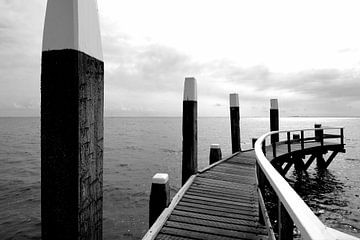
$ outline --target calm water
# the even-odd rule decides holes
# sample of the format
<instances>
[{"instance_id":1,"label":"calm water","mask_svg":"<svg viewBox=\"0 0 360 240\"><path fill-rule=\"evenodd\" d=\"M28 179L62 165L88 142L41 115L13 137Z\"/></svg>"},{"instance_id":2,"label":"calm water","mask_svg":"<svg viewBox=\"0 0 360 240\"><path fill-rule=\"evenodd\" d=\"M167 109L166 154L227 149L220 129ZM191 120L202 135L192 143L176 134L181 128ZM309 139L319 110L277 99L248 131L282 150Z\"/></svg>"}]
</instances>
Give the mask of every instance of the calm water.
<instances>
[{"instance_id":1,"label":"calm water","mask_svg":"<svg viewBox=\"0 0 360 240\"><path fill-rule=\"evenodd\" d=\"M181 156L181 118L105 118L104 189L104 239L140 239L147 230L148 212L148 201L151 177L158 172L169 172L172 195L180 188ZM40 123L39 118L0 118L0 239L40 239ZM345 126L346 148L346 154L339 154L327 171L319 172L316 168L311 167L307 178L297 179L295 173L289 172L291 183L299 192L323 222L327 225L360 237L360 123L360 119L335 118L331 119L321 118L283 118L280 122L280 129L297 128L311 128L315 122L333 126ZM230 154L230 131L228 118L200 118L198 123L199 161L199 168L205 167L208 162L209 144L214 143L219 143L225 156ZM243 150L250 147L252 137L257 137L268 130L268 118L244 118L241 123L242 131L242 142Z\"/></svg>"}]
</instances>

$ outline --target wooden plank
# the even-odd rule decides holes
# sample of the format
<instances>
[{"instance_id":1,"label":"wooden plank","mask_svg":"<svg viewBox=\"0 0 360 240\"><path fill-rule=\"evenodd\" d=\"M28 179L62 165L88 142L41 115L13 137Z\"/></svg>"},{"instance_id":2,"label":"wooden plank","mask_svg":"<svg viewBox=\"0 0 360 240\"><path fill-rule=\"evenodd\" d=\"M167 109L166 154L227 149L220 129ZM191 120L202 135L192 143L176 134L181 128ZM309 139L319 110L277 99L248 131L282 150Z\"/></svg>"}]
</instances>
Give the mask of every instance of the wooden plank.
<instances>
[{"instance_id":1,"label":"wooden plank","mask_svg":"<svg viewBox=\"0 0 360 240\"><path fill-rule=\"evenodd\" d=\"M211 184L219 186L226 188L233 189L242 189L248 187L250 190L250 188L254 188L256 187L255 182L253 183L236 183L229 180L212 179L210 178L204 177L200 175L196 178L196 182L194 183L207 184Z\"/></svg>"},{"instance_id":2,"label":"wooden plank","mask_svg":"<svg viewBox=\"0 0 360 240\"><path fill-rule=\"evenodd\" d=\"M254 196L254 191L255 187L251 186L244 186L243 188L239 188L235 189L236 188L230 188L225 186L212 184L210 183L195 183L194 182L193 187L203 188L201 189L207 189L211 190L211 189L215 190L219 190L219 191L223 190L225 192L229 192L240 193L249 195Z\"/></svg>"},{"instance_id":3,"label":"wooden plank","mask_svg":"<svg viewBox=\"0 0 360 240\"><path fill-rule=\"evenodd\" d=\"M201 226L216 228L224 230L228 230L241 232L258 234L260 233L266 235L267 231L263 229L259 229L253 226L249 226L230 223L225 223L209 220L200 219L188 217L180 216L170 216L169 221L182 223L186 223L194 225Z\"/></svg>"},{"instance_id":4,"label":"wooden plank","mask_svg":"<svg viewBox=\"0 0 360 240\"><path fill-rule=\"evenodd\" d=\"M200 190L212 192L217 193L222 193L227 195L240 196L245 196L253 198L256 195L250 190L255 190L253 189L249 189L243 188L245 189L239 189L235 191L234 190L224 189L220 187L216 187L208 185L201 185L195 184L190 188L193 190Z\"/></svg>"},{"instance_id":5,"label":"wooden plank","mask_svg":"<svg viewBox=\"0 0 360 240\"><path fill-rule=\"evenodd\" d=\"M156 238L156 240L194 240L194 238L184 237L171 235L160 233L159 233Z\"/></svg>"},{"instance_id":6,"label":"wooden plank","mask_svg":"<svg viewBox=\"0 0 360 240\"><path fill-rule=\"evenodd\" d=\"M241 219L249 221L257 221L257 219L252 216L244 215L239 215L231 213L227 213L215 211L204 209L199 209L190 207L180 206L179 205L174 209L178 210L196 213L198 213L216 216L226 217L238 219Z\"/></svg>"},{"instance_id":7,"label":"wooden plank","mask_svg":"<svg viewBox=\"0 0 360 240\"><path fill-rule=\"evenodd\" d=\"M187 224L189 223L184 223L169 221L166 223L166 227L184 230L186 230L193 233L191 234L202 233L209 234L213 235L213 239L217 239L219 237L226 237L238 239L256 239L257 235L252 233L248 233L235 231L231 230L226 230L218 228L206 226Z\"/></svg>"},{"instance_id":8,"label":"wooden plank","mask_svg":"<svg viewBox=\"0 0 360 240\"><path fill-rule=\"evenodd\" d=\"M221 195L219 196L224 196L232 198L238 198L240 199L251 200L255 198L251 195L248 195L247 192L244 194L243 195L241 191L234 193L235 192L230 192L218 190L216 190L208 188L198 188L194 186L187 192L190 192L207 193L212 196L212 195L216 196Z\"/></svg>"},{"instance_id":9,"label":"wooden plank","mask_svg":"<svg viewBox=\"0 0 360 240\"><path fill-rule=\"evenodd\" d=\"M211 195L205 192L201 193L202 192L193 192L189 190L188 192L187 190L186 196L196 196L208 198L220 200L230 201L236 203L244 203L251 204L255 202L255 200L253 199L246 199L234 198L225 196L217 195Z\"/></svg>"},{"instance_id":10,"label":"wooden plank","mask_svg":"<svg viewBox=\"0 0 360 240\"><path fill-rule=\"evenodd\" d=\"M178 216L182 216L194 218L198 219L202 219L206 220L219 222L224 223L228 223L240 225L247 226L255 228L259 228L262 231L267 229L260 225L255 221L249 221L242 219L236 219L228 217L221 216L217 216L205 214L194 212L190 212L178 210L174 210L173 214L171 215Z\"/></svg>"},{"instance_id":11,"label":"wooden plank","mask_svg":"<svg viewBox=\"0 0 360 240\"><path fill-rule=\"evenodd\" d=\"M214 206L205 204L189 202L185 202L181 201L178 205L178 206L182 206L194 208L203 209L207 210L223 212L227 213L242 214L254 217L256 217L259 215L254 211L251 210L253 209L245 209L243 210L226 208L228 207L224 205L222 206Z\"/></svg>"},{"instance_id":12,"label":"wooden plank","mask_svg":"<svg viewBox=\"0 0 360 240\"><path fill-rule=\"evenodd\" d=\"M168 227L164 227L161 231L161 233L173 235L178 236L188 237L193 239L202 240L215 240L213 239L220 240L225 240L244 239L250 239L248 238L237 238L219 235L210 234L205 232L201 232L189 231L185 229L180 229ZM258 237L252 239L257 240L267 239L262 236L256 236Z\"/></svg>"}]
</instances>

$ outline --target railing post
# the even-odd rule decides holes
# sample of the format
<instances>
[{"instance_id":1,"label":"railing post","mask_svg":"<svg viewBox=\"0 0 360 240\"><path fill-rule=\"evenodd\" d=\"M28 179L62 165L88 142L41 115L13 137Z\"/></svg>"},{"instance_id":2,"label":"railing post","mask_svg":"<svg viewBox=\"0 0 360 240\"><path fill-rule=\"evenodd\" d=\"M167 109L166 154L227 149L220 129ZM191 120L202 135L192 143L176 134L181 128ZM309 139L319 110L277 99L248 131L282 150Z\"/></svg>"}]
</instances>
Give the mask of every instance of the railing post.
<instances>
[{"instance_id":1,"label":"railing post","mask_svg":"<svg viewBox=\"0 0 360 240\"><path fill-rule=\"evenodd\" d=\"M288 132L287 133L287 143L288 153L292 152L291 151L291 139L290 134L292 133Z\"/></svg>"},{"instance_id":2,"label":"railing post","mask_svg":"<svg viewBox=\"0 0 360 240\"><path fill-rule=\"evenodd\" d=\"M240 116L239 103L239 99L238 94L234 93L233 93L229 95L230 101L230 113L231 129L232 149L232 153L235 153L241 151L240 136Z\"/></svg>"},{"instance_id":3,"label":"railing post","mask_svg":"<svg viewBox=\"0 0 360 240\"><path fill-rule=\"evenodd\" d=\"M209 163L210 165L222 159L222 154L221 149L219 144L211 144L210 149L209 159Z\"/></svg>"},{"instance_id":4,"label":"railing post","mask_svg":"<svg viewBox=\"0 0 360 240\"><path fill-rule=\"evenodd\" d=\"M197 86L195 78L185 78L184 88L183 111L183 125L182 129L183 137L183 144L182 167L182 185L184 185L190 176L197 172Z\"/></svg>"},{"instance_id":5,"label":"railing post","mask_svg":"<svg viewBox=\"0 0 360 240\"><path fill-rule=\"evenodd\" d=\"M261 169L257 161L256 162L256 171L258 183L258 187L261 193L264 194L265 182L265 178L264 174ZM265 222L264 217L262 213L260 201L259 204L259 223L263 225L265 224Z\"/></svg>"},{"instance_id":6,"label":"railing post","mask_svg":"<svg viewBox=\"0 0 360 240\"><path fill-rule=\"evenodd\" d=\"M304 132L305 131L301 130L301 150L304 150Z\"/></svg>"},{"instance_id":7,"label":"railing post","mask_svg":"<svg viewBox=\"0 0 360 240\"><path fill-rule=\"evenodd\" d=\"M151 188L149 206L149 228L151 227L156 220L161 214L164 209L169 206L170 200L170 196L169 179L168 174L164 173L158 173L153 176L152 180L152 184Z\"/></svg>"},{"instance_id":8,"label":"railing post","mask_svg":"<svg viewBox=\"0 0 360 240\"><path fill-rule=\"evenodd\" d=\"M344 131L343 130L345 129L341 128L340 129L340 137L341 145L344 145Z\"/></svg>"},{"instance_id":9,"label":"railing post","mask_svg":"<svg viewBox=\"0 0 360 240\"><path fill-rule=\"evenodd\" d=\"M270 131L278 131L279 129L279 117L278 100L276 99L271 99L270 102ZM279 135L278 133L276 134L272 134L271 137L271 142L272 144L279 141Z\"/></svg>"},{"instance_id":10,"label":"railing post","mask_svg":"<svg viewBox=\"0 0 360 240\"><path fill-rule=\"evenodd\" d=\"M286 209L283 205L279 199L278 201L278 228L279 240L292 240L293 238L293 230L294 226L293 221L289 215Z\"/></svg>"},{"instance_id":11,"label":"railing post","mask_svg":"<svg viewBox=\"0 0 360 240\"><path fill-rule=\"evenodd\" d=\"M323 129L318 129L320 130L315 130L315 139L316 141L320 141L322 147L323 145ZM321 128L322 125L320 124L314 124L314 128Z\"/></svg>"},{"instance_id":12,"label":"railing post","mask_svg":"<svg viewBox=\"0 0 360 240\"><path fill-rule=\"evenodd\" d=\"M73 4L79 1L64 1L48 0L45 19L41 63L41 225L42 239L46 240L69 239L102 239L103 213L103 147L104 139L103 128L104 84L104 63L102 53L100 30L97 6L97 1L81 1L83 4Z\"/></svg>"}]
</instances>

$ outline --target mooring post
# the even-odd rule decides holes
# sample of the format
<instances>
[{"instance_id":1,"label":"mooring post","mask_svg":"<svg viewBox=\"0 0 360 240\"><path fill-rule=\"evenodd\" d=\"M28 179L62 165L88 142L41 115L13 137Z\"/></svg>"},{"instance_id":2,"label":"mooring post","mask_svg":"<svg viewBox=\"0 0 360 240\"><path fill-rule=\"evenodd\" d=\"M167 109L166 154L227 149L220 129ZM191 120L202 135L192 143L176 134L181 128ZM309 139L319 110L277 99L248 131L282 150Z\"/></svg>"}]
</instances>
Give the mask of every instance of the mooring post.
<instances>
[{"instance_id":1,"label":"mooring post","mask_svg":"<svg viewBox=\"0 0 360 240\"><path fill-rule=\"evenodd\" d=\"M222 159L222 154L221 149L219 144L211 144L210 149L209 159L209 163L210 165Z\"/></svg>"},{"instance_id":2,"label":"mooring post","mask_svg":"<svg viewBox=\"0 0 360 240\"><path fill-rule=\"evenodd\" d=\"M230 113L231 129L232 149L232 153L235 153L241 151L240 138L240 119L239 102L239 98L238 94L234 93L233 93L229 95L230 101Z\"/></svg>"},{"instance_id":3,"label":"mooring post","mask_svg":"<svg viewBox=\"0 0 360 240\"><path fill-rule=\"evenodd\" d=\"M279 129L279 114L278 103L278 99L271 99L270 102L270 131L278 131ZM279 135L278 133L276 134L272 134L271 137L271 144L273 144L279 141Z\"/></svg>"},{"instance_id":4,"label":"mooring post","mask_svg":"<svg viewBox=\"0 0 360 240\"><path fill-rule=\"evenodd\" d=\"M293 238L293 230L294 226L293 221L288 213L286 209L283 205L279 199L278 201L278 228L279 240L292 240Z\"/></svg>"},{"instance_id":5,"label":"mooring post","mask_svg":"<svg viewBox=\"0 0 360 240\"><path fill-rule=\"evenodd\" d=\"M252 148L255 148L255 144L257 140L257 138L252 138Z\"/></svg>"},{"instance_id":6,"label":"mooring post","mask_svg":"<svg viewBox=\"0 0 360 240\"><path fill-rule=\"evenodd\" d=\"M183 111L183 126L182 130L183 134L183 144L182 167L182 185L184 185L190 176L197 172L197 88L196 79L191 77L192 78L185 78L184 88Z\"/></svg>"},{"instance_id":7,"label":"mooring post","mask_svg":"<svg viewBox=\"0 0 360 240\"><path fill-rule=\"evenodd\" d=\"M47 4L43 38L41 72L41 219L42 239L46 240L69 239L102 239L103 171L103 117L104 95L104 70L97 5L96 0L86 1L68 1L48 0Z\"/></svg>"},{"instance_id":8,"label":"mooring post","mask_svg":"<svg viewBox=\"0 0 360 240\"><path fill-rule=\"evenodd\" d=\"M161 214L164 209L169 206L170 200L170 194L169 179L168 174L164 173L158 173L153 176L152 180L152 184L151 188L149 206L149 229Z\"/></svg>"},{"instance_id":9,"label":"mooring post","mask_svg":"<svg viewBox=\"0 0 360 240\"><path fill-rule=\"evenodd\" d=\"M305 131L301 130L301 150L304 150L304 132Z\"/></svg>"}]
</instances>

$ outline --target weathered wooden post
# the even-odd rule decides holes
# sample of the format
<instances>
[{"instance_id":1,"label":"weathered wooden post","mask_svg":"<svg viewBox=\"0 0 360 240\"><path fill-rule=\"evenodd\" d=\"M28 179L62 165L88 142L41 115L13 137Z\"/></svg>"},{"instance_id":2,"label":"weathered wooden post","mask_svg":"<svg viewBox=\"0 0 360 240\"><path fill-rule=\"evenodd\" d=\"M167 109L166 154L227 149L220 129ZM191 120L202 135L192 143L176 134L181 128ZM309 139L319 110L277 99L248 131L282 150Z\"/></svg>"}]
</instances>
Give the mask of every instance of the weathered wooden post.
<instances>
[{"instance_id":1,"label":"weathered wooden post","mask_svg":"<svg viewBox=\"0 0 360 240\"><path fill-rule=\"evenodd\" d=\"M257 140L257 138L252 138L252 148L255 148L255 144Z\"/></svg>"},{"instance_id":2,"label":"weathered wooden post","mask_svg":"<svg viewBox=\"0 0 360 240\"><path fill-rule=\"evenodd\" d=\"M317 131L317 128L321 128L323 126L320 124L316 123L315 122L314 127L316 130L314 131L315 137L315 141L319 141L321 145L322 147L324 142L323 135L323 129L318 129ZM323 153L320 151L315 154L316 155L317 167L321 169L326 168L325 165L326 167L325 161L323 157Z\"/></svg>"},{"instance_id":3,"label":"weathered wooden post","mask_svg":"<svg viewBox=\"0 0 360 240\"><path fill-rule=\"evenodd\" d=\"M323 129L318 129L320 130L315 130L315 140L321 142L321 145L323 145ZM320 124L316 124L315 122L314 127L315 128L320 128L323 126Z\"/></svg>"},{"instance_id":4,"label":"weathered wooden post","mask_svg":"<svg viewBox=\"0 0 360 240\"><path fill-rule=\"evenodd\" d=\"M292 240L293 238L293 230L294 226L293 221L288 213L286 209L283 205L279 199L278 201L278 228L279 240Z\"/></svg>"},{"instance_id":5,"label":"weathered wooden post","mask_svg":"<svg viewBox=\"0 0 360 240\"><path fill-rule=\"evenodd\" d=\"M149 207L149 229L161 214L164 209L169 206L170 200L170 194L169 179L168 174L164 173L158 173L153 176L150 196Z\"/></svg>"},{"instance_id":6,"label":"weathered wooden post","mask_svg":"<svg viewBox=\"0 0 360 240\"><path fill-rule=\"evenodd\" d=\"M270 102L270 131L278 131L279 129L279 116L278 103L278 99L271 99ZM279 141L279 134L272 134L271 137L271 144L273 144Z\"/></svg>"},{"instance_id":7,"label":"weathered wooden post","mask_svg":"<svg viewBox=\"0 0 360 240\"><path fill-rule=\"evenodd\" d=\"M238 94L234 93L233 93L229 95L230 101L230 113L231 129L232 149L232 153L235 153L241 151L240 138L240 119L239 102L239 98Z\"/></svg>"},{"instance_id":8,"label":"weathered wooden post","mask_svg":"<svg viewBox=\"0 0 360 240\"><path fill-rule=\"evenodd\" d=\"M42 239L102 239L103 171L103 117L104 95L104 70L97 5L96 0L84 1L75 0L71 1L48 0L47 5L44 29L41 74L41 205Z\"/></svg>"},{"instance_id":9,"label":"weathered wooden post","mask_svg":"<svg viewBox=\"0 0 360 240\"><path fill-rule=\"evenodd\" d=\"M209 163L210 165L222 159L222 154L221 149L219 144L211 144L210 149L209 159Z\"/></svg>"},{"instance_id":10,"label":"weathered wooden post","mask_svg":"<svg viewBox=\"0 0 360 240\"><path fill-rule=\"evenodd\" d=\"M195 78L185 78L184 88L183 111L183 126L182 130L183 134L183 144L182 167L182 185L184 185L190 176L197 172L197 86Z\"/></svg>"}]
</instances>

